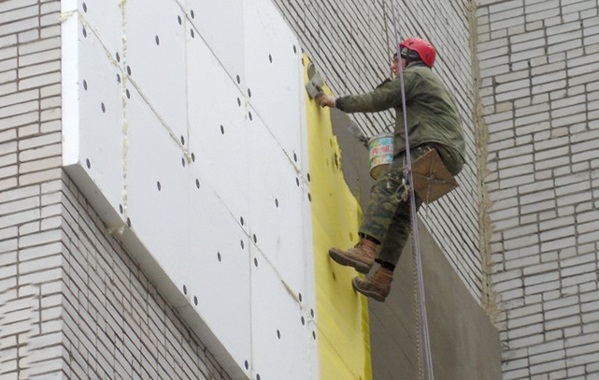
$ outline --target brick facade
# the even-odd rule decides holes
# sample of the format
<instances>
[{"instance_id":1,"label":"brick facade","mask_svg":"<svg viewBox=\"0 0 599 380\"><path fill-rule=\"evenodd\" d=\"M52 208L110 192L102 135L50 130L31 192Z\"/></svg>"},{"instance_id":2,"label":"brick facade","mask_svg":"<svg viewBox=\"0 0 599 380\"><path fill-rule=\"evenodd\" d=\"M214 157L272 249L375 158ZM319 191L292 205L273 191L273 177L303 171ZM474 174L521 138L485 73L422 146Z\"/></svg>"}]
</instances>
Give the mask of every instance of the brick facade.
<instances>
[{"instance_id":1,"label":"brick facade","mask_svg":"<svg viewBox=\"0 0 599 380\"><path fill-rule=\"evenodd\" d=\"M599 377L599 292L598 286L599 214L597 210L599 122L598 102L599 22L597 1L545 1L515 0L511 1L482 1L477 11L478 31L477 54L480 66L481 100L489 140L486 183L492 203L489 212L492 231L491 245L493 287L499 299L497 324L504 349L504 379L590 379Z\"/></svg>"},{"instance_id":2,"label":"brick facade","mask_svg":"<svg viewBox=\"0 0 599 380\"><path fill-rule=\"evenodd\" d=\"M476 19L470 19L473 2L462 0L399 4L401 35L419 35L433 41L439 50L437 69L457 96L466 128L468 165L460 176L461 189L423 212L424 221L475 298L487 305L487 274L497 295L497 326L504 344L504 379L590 379L599 376L599 328L597 175L599 164L596 146L599 140L599 82L596 78L599 53L598 0L565 1L549 0L477 1ZM189 330L103 225L61 167L60 0L7 0L0 5L0 378L12 379L54 376L70 378L155 378L228 379L201 341ZM316 3L274 1L297 33L306 49L337 95L369 90L389 74L388 63L391 47L388 1ZM388 113L353 118L366 135L383 131L392 119ZM476 60L470 60L471 42L476 48Z\"/></svg>"}]
</instances>

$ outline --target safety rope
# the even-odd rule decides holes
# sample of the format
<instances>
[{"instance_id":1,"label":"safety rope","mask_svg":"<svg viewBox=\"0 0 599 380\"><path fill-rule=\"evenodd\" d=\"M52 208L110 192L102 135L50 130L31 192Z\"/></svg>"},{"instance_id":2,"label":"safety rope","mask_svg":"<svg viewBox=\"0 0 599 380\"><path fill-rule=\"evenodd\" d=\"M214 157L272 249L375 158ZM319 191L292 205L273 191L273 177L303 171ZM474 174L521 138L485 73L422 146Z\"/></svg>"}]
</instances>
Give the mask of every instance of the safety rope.
<instances>
[{"instance_id":1,"label":"safety rope","mask_svg":"<svg viewBox=\"0 0 599 380\"><path fill-rule=\"evenodd\" d=\"M420 314L420 333L424 346L424 355L426 364L428 379L434 380L432 356L428 326L428 321L425 298L424 284L418 224L418 219L414 189L413 184L412 161L410 149L408 124L406 106L404 78L399 45L398 14L394 0L390 0L391 4L395 41L397 53L402 102L403 119L405 132L406 160L406 166L404 172L404 179L408 181L410 193L410 207L413 236L413 257L416 274L416 279L418 295L418 310Z\"/></svg>"},{"instance_id":2,"label":"safety rope","mask_svg":"<svg viewBox=\"0 0 599 380\"><path fill-rule=\"evenodd\" d=\"M419 306L418 283L418 277L416 269L416 264L413 259L412 283L413 287L413 296L415 309L414 318L414 323L416 334L416 349L418 368L418 380L424 380L424 368L422 348L421 329L421 315Z\"/></svg>"}]
</instances>

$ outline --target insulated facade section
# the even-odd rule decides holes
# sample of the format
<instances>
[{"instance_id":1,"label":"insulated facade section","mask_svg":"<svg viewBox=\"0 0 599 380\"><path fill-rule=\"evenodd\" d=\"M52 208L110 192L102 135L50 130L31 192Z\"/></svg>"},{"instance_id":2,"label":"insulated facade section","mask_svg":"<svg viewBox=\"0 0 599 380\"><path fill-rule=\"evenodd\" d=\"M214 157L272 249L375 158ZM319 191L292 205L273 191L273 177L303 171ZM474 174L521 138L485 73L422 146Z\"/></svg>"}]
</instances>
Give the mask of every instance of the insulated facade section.
<instances>
[{"instance_id":1,"label":"insulated facade section","mask_svg":"<svg viewBox=\"0 0 599 380\"><path fill-rule=\"evenodd\" d=\"M150 6L142 0L105 4L92 0L63 2L63 154L65 170L143 270L208 345L233 377L276 378L291 372L296 376L317 375L317 361L308 164L301 50L297 40L270 2L261 0L242 3L227 1L215 7L201 1L160 1Z\"/></svg>"},{"instance_id":2,"label":"insulated facade section","mask_svg":"<svg viewBox=\"0 0 599 380\"><path fill-rule=\"evenodd\" d=\"M79 190L64 174L61 167L62 144L61 35L61 1L14 0L0 2L0 379L90 378L161 378L226 379L230 378L195 334L182 324L180 317L165 298L161 296L115 239Z\"/></svg>"}]
</instances>

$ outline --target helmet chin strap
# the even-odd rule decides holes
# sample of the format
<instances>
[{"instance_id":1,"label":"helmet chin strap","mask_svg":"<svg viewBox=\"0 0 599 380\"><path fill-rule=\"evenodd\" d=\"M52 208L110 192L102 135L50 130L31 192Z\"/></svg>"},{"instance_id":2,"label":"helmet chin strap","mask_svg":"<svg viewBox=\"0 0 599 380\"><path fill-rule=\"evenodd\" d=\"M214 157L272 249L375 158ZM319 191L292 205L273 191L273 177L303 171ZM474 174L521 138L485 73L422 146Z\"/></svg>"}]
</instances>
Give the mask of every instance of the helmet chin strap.
<instances>
[{"instance_id":1,"label":"helmet chin strap","mask_svg":"<svg viewBox=\"0 0 599 380\"><path fill-rule=\"evenodd\" d=\"M406 67L407 67L415 63L422 63L422 61L419 55L415 52L408 49L406 49L407 51L406 55L405 53Z\"/></svg>"}]
</instances>

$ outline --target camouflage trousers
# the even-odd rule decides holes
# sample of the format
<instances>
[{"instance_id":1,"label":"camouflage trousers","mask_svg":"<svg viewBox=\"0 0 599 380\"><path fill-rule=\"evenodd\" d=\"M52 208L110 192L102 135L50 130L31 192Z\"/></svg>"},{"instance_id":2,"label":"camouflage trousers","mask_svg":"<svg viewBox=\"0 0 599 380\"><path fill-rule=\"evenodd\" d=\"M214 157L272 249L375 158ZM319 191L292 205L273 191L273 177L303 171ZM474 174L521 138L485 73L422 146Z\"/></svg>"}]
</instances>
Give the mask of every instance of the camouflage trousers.
<instances>
[{"instance_id":1,"label":"camouflage trousers","mask_svg":"<svg viewBox=\"0 0 599 380\"><path fill-rule=\"evenodd\" d=\"M381 242L377 255L378 260L396 265L400 257L411 232L411 223L409 189L403 184L405 160L405 154L396 156L386 172L372 187L362 225L360 229L360 234L370 236ZM450 154L442 147L426 144L411 149L411 160L415 160L431 149L436 148L448 168L452 174L458 174L464 162L460 158ZM419 208L421 201L417 198L415 207Z\"/></svg>"}]
</instances>

